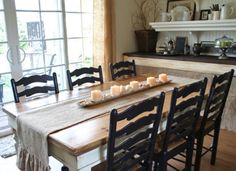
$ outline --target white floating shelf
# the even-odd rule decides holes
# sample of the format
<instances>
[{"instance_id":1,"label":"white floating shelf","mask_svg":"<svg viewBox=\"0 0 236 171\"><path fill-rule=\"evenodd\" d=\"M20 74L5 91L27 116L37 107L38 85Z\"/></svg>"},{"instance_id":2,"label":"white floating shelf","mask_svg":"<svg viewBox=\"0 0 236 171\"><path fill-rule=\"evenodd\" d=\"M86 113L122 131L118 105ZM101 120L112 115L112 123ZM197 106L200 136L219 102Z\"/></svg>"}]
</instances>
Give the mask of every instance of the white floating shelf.
<instances>
[{"instance_id":1,"label":"white floating shelf","mask_svg":"<svg viewBox=\"0 0 236 171\"><path fill-rule=\"evenodd\" d=\"M165 22L153 22L149 24L157 31L232 31L236 30L236 19L229 19L225 20L203 20L187 21L183 21Z\"/></svg>"}]
</instances>

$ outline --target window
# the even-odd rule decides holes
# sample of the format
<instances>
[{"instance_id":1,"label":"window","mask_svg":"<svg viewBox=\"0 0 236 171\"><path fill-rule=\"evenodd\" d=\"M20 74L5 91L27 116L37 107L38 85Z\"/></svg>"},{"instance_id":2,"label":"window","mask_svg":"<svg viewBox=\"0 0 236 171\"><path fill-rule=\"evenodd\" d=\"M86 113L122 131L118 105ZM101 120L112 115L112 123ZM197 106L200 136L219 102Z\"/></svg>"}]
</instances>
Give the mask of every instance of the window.
<instances>
[{"instance_id":1,"label":"window","mask_svg":"<svg viewBox=\"0 0 236 171\"><path fill-rule=\"evenodd\" d=\"M8 0L0 0L0 55L1 61L7 64L0 68L0 74L4 82L3 97L3 102L13 101L13 96L7 96L11 90L10 82L11 76L10 74L14 72L22 72L24 77L35 74L39 74L56 72L58 77L59 87L62 90L67 88L66 69L68 68L71 70L85 66L93 66L93 0L29 0L17 0L9 2ZM13 30L17 30L18 34L11 34L16 36L11 37L11 43L14 45L19 43L19 61L14 64L21 67L12 67L13 63L9 64L6 57L7 49L13 45L8 45L7 31L12 32L11 26L17 26L17 28ZM12 18L12 16L6 16L8 23L10 22L8 29L5 29L5 24L4 9L8 9L9 13L16 14L16 18ZM22 68L22 71L14 70L10 70L13 68ZM5 5L4 7L2 1L6 1ZM8 89L4 88L7 84Z\"/></svg>"},{"instance_id":2,"label":"window","mask_svg":"<svg viewBox=\"0 0 236 171\"><path fill-rule=\"evenodd\" d=\"M68 48L69 66L70 70L72 70L85 66L92 66L93 62L93 7L93 0L66 0L65 2L66 22L67 38Z\"/></svg>"}]
</instances>

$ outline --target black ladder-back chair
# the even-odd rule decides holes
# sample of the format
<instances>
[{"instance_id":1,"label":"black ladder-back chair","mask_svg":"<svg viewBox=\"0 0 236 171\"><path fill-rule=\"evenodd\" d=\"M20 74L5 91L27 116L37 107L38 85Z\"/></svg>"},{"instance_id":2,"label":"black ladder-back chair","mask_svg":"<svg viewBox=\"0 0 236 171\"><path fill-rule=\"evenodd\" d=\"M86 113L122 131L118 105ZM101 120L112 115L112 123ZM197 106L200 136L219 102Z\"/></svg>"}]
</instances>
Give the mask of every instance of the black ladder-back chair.
<instances>
[{"instance_id":1,"label":"black ladder-back chair","mask_svg":"<svg viewBox=\"0 0 236 171\"><path fill-rule=\"evenodd\" d=\"M35 75L21 78L19 81L15 81L15 79L11 79L11 83L14 97L15 103L16 103L20 102L19 97L25 96L28 97L38 93L47 93L54 90L55 94L59 93L58 83L57 81L57 77L56 73L53 73L53 76L45 75ZM29 85L33 83L45 83L45 85L41 86L36 86L38 85L32 86ZM20 92L18 92L18 87L20 86L24 86L24 90ZM50 82L51 81L54 83L50 85L48 84L46 84Z\"/></svg>"},{"instance_id":2,"label":"black ladder-back chair","mask_svg":"<svg viewBox=\"0 0 236 171\"><path fill-rule=\"evenodd\" d=\"M68 69L67 71L67 75L69 87L70 90L73 90L73 87L76 85L80 86L81 85L87 83L91 83L100 82L101 85L103 83L103 79L102 68L100 65L98 68L92 67L85 67L78 69L77 69L72 72L71 73ZM73 76L79 77L72 81L72 77L75 77ZM97 73L99 74L98 77L94 76L95 73ZM84 76L83 78L83 74L87 74Z\"/></svg>"},{"instance_id":3,"label":"black ladder-back chair","mask_svg":"<svg viewBox=\"0 0 236 171\"><path fill-rule=\"evenodd\" d=\"M204 112L203 117L200 117L199 122L199 128L197 131L196 137L197 141L197 147L195 163L195 171L199 171L200 167L201 157L208 152L211 151L211 164L214 165L216 160L217 147L218 143L219 133L220 131L221 119L226 101L231 84L234 73L234 72L233 68L232 70L228 72L218 76L214 76L211 86L208 98L206 104ZM207 134L214 138L213 139L212 147L208 148L203 146L204 138ZM214 131L212 136L210 132ZM204 153L203 151L204 148Z\"/></svg>"},{"instance_id":4,"label":"black ladder-back chair","mask_svg":"<svg viewBox=\"0 0 236 171\"><path fill-rule=\"evenodd\" d=\"M163 107L164 99L164 93L161 93L159 98L155 97L151 99L148 99L136 105L132 106L123 112L118 114L117 110L115 109L112 110L110 118L110 123L108 144L107 159L107 171L110 171L114 168L125 171L129 170L135 166L139 165L143 161L145 161L144 165L146 165L147 170L151 170L152 166L152 155L154 151L154 147ZM117 123L125 120L132 121L125 125L122 129L117 130ZM149 114L134 121L131 120L137 117L144 112L150 112ZM123 139L120 144L119 139ZM135 158L135 154L138 154Z\"/></svg>"},{"instance_id":5,"label":"black ladder-back chair","mask_svg":"<svg viewBox=\"0 0 236 171\"><path fill-rule=\"evenodd\" d=\"M194 139L194 135L196 124L200 114L200 111L204 97L205 90L207 82L207 77L204 80L196 82L182 88L174 88L173 93L171 99L171 103L169 113L167 119L167 123L165 131L160 134L162 140L157 141L156 144L154 156L155 166L155 170L167 171L168 159L175 159L176 155L180 154L186 150L185 170L190 171L191 169L191 165L193 150ZM169 165L176 170L178 170L176 167Z\"/></svg>"},{"instance_id":6,"label":"black ladder-back chair","mask_svg":"<svg viewBox=\"0 0 236 171\"><path fill-rule=\"evenodd\" d=\"M136 76L136 69L135 62L133 59L132 62L126 61L122 61L114 64L110 64L110 70L112 78L112 80L115 80L123 76Z\"/></svg>"},{"instance_id":7,"label":"black ladder-back chair","mask_svg":"<svg viewBox=\"0 0 236 171\"><path fill-rule=\"evenodd\" d=\"M135 168L144 169L150 171L152 166L152 156L154 149L155 142L159 125L163 107L164 99L165 94L162 92L159 97L148 99L130 107L124 111L120 113L115 109L111 110L110 120L109 135L108 140L107 159L105 162L101 163L95 167L92 171L113 171L111 170L128 171L132 170ZM122 122L122 125L119 123Z\"/></svg>"}]
</instances>

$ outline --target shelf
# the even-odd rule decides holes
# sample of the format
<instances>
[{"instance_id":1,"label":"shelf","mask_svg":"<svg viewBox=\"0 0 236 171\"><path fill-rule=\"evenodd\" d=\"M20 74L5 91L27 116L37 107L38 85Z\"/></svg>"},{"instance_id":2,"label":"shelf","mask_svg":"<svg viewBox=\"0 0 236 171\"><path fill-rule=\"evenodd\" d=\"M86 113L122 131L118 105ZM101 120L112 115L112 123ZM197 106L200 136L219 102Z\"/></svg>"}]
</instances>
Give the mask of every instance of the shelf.
<instances>
[{"instance_id":1,"label":"shelf","mask_svg":"<svg viewBox=\"0 0 236 171\"><path fill-rule=\"evenodd\" d=\"M187 21L183 21L165 22L153 22L149 24L157 31L235 31L236 29L236 19L229 19L225 20L205 20Z\"/></svg>"}]
</instances>

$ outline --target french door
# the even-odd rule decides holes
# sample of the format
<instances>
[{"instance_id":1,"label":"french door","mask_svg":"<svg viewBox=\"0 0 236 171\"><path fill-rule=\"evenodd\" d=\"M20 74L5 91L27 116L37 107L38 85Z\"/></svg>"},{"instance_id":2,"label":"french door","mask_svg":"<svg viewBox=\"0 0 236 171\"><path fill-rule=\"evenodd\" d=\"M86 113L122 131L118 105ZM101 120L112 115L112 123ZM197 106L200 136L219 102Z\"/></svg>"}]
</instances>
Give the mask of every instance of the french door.
<instances>
[{"instance_id":1,"label":"french door","mask_svg":"<svg viewBox=\"0 0 236 171\"><path fill-rule=\"evenodd\" d=\"M17 80L23 76L27 76L35 74L51 74L53 71L57 73L59 85L61 90L66 88L66 69L72 69L87 65L92 65L92 45L93 7L92 0L10 0L0 0L0 66L0 101L7 102L12 101L13 99L10 82L11 77ZM1 87L4 88L1 94Z\"/></svg>"}]
</instances>

